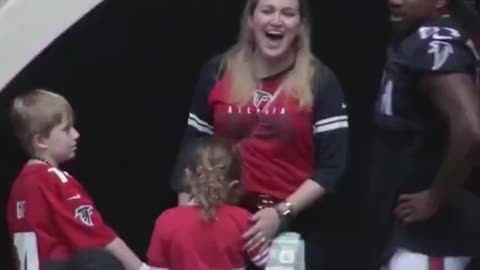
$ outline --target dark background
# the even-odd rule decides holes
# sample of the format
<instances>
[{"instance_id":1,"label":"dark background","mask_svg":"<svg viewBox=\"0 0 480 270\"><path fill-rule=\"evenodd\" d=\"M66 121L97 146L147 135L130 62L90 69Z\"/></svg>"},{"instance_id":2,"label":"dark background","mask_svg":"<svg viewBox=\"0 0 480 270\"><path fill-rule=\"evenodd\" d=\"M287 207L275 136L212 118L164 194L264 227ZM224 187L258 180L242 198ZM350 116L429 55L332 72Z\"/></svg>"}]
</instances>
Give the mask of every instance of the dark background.
<instances>
[{"instance_id":1,"label":"dark background","mask_svg":"<svg viewBox=\"0 0 480 270\"><path fill-rule=\"evenodd\" d=\"M77 158L65 166L89 191L105 219L140 256L144 258L154 220L165 208L175 205L175 196L169 188L168 181L186 120L193 87L201 65L212 56L225 50L235 41L243 2L238 0L168 0L107 0L67 31L19 74L0 95L0 225L0 269L8 269L11 264L6 227L6 203L11 183L25 159L12 135L7 116L8 105L13 95L30 88L43 87L63 94L73 105L77 114L77 127L81 135ZM310 7L313 19L313 51L334 71L344 88L349 107L352 136L352 165L337 197L337 244L335 248L339 261L338 269L351 266L361 270L365 250L361 243L368 240L363 234L365 217L361 209L366 189L366 165L371 127L371 112L381 73L384 51L389 30L384 0L356 1L346 0L324 1L313 0Z\"/></svg>"}]
</instances>

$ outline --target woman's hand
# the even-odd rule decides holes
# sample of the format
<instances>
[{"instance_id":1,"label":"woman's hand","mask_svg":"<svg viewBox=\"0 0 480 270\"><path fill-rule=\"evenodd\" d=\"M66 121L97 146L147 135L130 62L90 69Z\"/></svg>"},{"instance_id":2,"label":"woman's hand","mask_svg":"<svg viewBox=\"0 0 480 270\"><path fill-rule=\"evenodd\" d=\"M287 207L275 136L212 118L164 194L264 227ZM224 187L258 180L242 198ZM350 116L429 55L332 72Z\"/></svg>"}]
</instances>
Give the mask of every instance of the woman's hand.
<instances>
[{"instance_id":1,"label":"woman's hand","mask_svg":"<svg viewBox=\"0 0 480 270\"><path fill-rule=\"evenodd\" d=\"M268 207L260 210L252 216L251 221L253 225L242 237L247 241L244 247L247 251L251 251L262 247L262 246L268 245L276 234L281 224L281 220L278 213L273 207Z\"/></svg>"}]
</instances>

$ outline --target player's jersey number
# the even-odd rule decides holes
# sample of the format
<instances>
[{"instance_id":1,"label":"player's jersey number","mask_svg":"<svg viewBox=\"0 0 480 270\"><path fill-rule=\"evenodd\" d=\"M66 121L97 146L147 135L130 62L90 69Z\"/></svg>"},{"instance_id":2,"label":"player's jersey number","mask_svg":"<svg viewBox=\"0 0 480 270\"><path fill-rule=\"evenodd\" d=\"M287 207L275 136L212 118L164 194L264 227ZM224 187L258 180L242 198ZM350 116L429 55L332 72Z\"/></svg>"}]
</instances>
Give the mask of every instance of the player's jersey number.
<instances>
[{"instance_id":1,"label":"player's jersey number","mask_svg":"<svg viewBox=\"0 0 480 270\"><path fill-rule=\"evenodd\" d=\"M382 94L380 102L380 111L384 114L389 116L393 115L393 98L392 100L393 92L393 81L391 80L386 80L386 81L383 85Z\"/></svg>"}]
</instances>

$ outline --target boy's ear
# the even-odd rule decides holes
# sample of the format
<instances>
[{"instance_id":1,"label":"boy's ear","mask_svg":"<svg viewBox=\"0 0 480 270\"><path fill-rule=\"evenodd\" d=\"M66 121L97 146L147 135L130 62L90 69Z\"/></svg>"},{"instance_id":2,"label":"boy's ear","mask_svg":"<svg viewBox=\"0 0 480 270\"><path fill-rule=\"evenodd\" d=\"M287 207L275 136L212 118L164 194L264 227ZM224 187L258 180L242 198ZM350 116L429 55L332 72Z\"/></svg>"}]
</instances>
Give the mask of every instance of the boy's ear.
<instances>
[{"instance_id":1,"label":"boy's ear","mask_svg":"<svg viewBox=\"0 0 480 270\"><path fill-rule=\"evenodd\" d=\"M35 134L32 139L32 142L35 148L39 148L43 150L48 148L48 138L40 134Z\"/></svg>"}]
</instances>

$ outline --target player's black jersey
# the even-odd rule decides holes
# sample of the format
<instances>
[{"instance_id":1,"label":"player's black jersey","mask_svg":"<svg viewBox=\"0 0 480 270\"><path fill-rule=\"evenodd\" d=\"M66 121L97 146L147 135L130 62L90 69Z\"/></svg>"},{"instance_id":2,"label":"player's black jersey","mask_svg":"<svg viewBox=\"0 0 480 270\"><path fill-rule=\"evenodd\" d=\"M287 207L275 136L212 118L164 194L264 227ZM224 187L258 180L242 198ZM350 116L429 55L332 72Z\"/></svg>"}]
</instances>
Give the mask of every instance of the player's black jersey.
<instances>
[{"instance_id":1,"label":"player's black jersey","mask_svg":"<svg viewBox=\"0 0 480 270\"><path fill-rule=\"evenodd\" d=\"M418 30L400 40L393 41L388 47L387 56L382 82L381 94L377 103L377 123L383 128L421 133L436 133L441 124L437 115L430 102L418 85L419 79L425 75L458 72L470 74L477 81L479 62L479 56L475 49L473 41L464 35L460 29L450 17L446 16L434 20L421 26Z\"/></svg>"},{"instance_id":2,"label":"player's black jersey","mask_svg":"<svg viewBox=\"0 0 480 270\"><path fill-rule=\"evenodd\" d=\"M383 201L376 203L385 205L385 215L392 215L399 194L413 193L425 190L432 186L445 155L448 144L448 128L444 119L424 89L420 85L421 80L427 76L455 73L467 74L478 83L479 56L472 41L468 39L452 18L446 16L431 20L409 34L392 42L388 48L380 95L377 101L375 113L375 121L377 129L371 175L371 196ZM442 255L466 254L479 249L480 239L473 236L480 226L480 222L472 222L471 210L480 208L480 201L474 196L465 196L465 200L443 207L438 214L428 222L405 226L397 222L394 245L400 246L423 253Z\"/></svg>"},{"instance_id":3,"label":"player's black jersey","mask_svg":"<svg viewBox=\"0 0 480 270\"><path fill-rule=\"evenodd\" d=\"M422 78L429 75L453 73L462 73L469 74L474 80L478 80L479 57L472 41L467 38L453 20L448 15L433 20L423 25L403 39L392 42L388 48L380 95L376 104L375 119L377 127L383 132L403 137L401 149L409 153L407 158L411 161L405 160L406 165L411 165L413 187L406 183L405 189L423 189L430 185L443 158L443 154L447 145L445 140L448 132L442 117L424 90L421 89L419 83Z\"/></svg>"}]
</instances>

